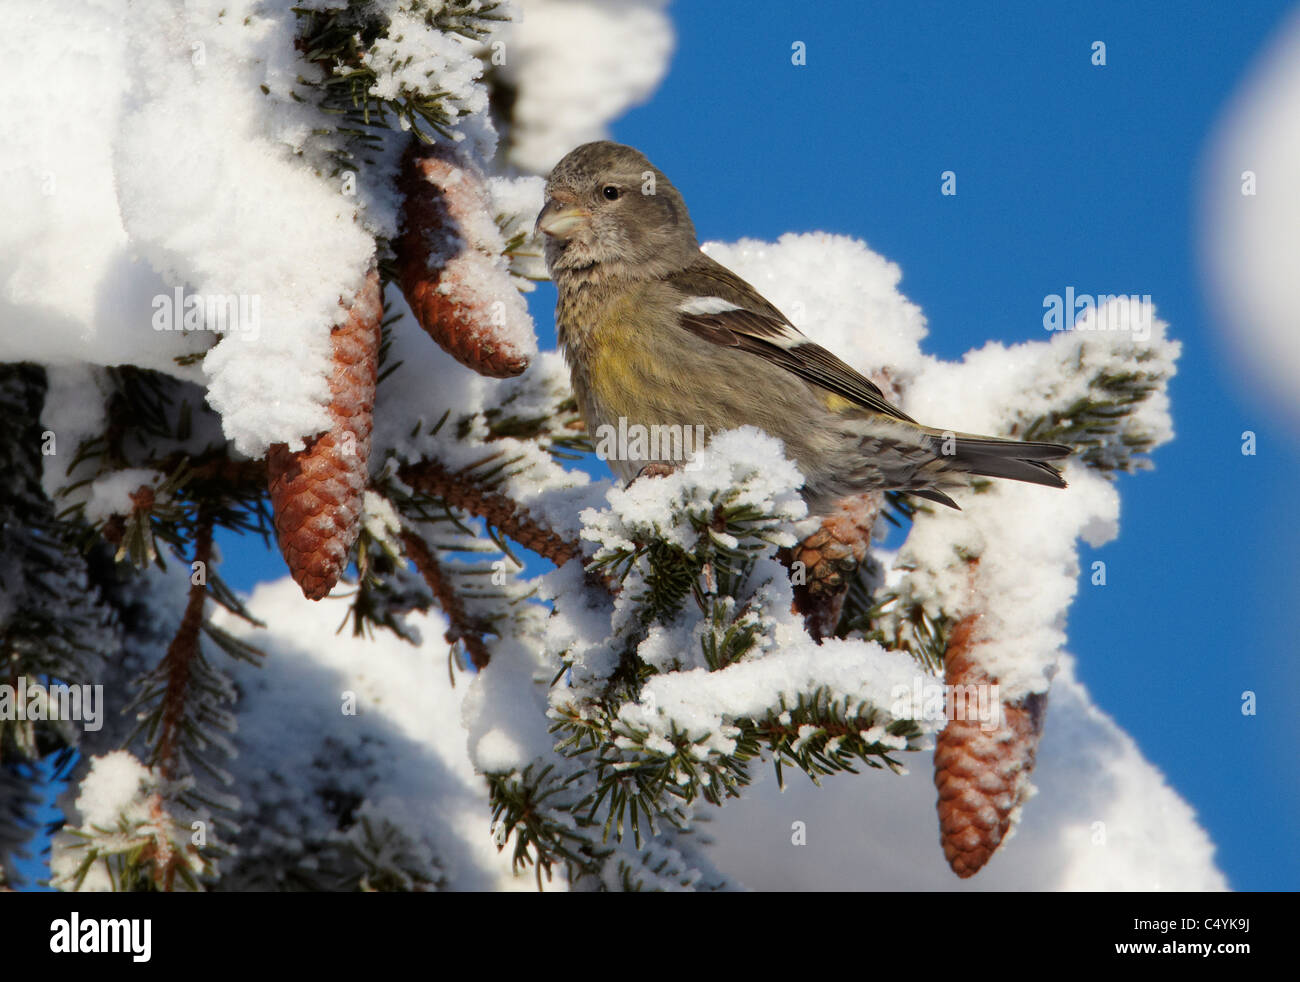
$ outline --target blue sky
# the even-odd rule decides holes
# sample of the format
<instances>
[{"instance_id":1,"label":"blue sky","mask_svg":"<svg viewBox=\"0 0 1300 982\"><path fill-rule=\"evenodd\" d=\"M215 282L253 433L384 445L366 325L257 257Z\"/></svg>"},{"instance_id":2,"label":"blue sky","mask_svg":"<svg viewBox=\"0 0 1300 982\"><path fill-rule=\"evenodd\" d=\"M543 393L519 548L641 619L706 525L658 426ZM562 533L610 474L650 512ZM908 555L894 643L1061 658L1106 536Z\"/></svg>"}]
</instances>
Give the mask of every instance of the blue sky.
<instances>
[{"instance_id":1,"label":"blue sky","mask_svg":"<svg viewBox=\"0 0 1300 982\"><path fill-rule=\"evenodd\" d=\"M1033 3L829 5L748 0L674 6L679 43L666 79L652 99L614 124L613 138L639 146L683 191L702 239L775 238L787 231L823 230L857 236L903 268L901 288L928 316L930 353L952 359L985 342L1042 339L1042 298L1072 285L1080 292L1149 294L1184 351L1171 389L1177 439L1155 453L1155 472L1122 477L1121 538L1080 556L1085 570L1096 557L1107 563L1108 586L1082 584L1069 620L1070 647L1098 704L1115 718L1195 809L1218 846L1218 860L1236 890L1300 888L1297 692L1297 573L1288 511L1300 474L1297 438L1226 366L1197 265L1197 165L1219 112L1290 5L1090 3L1085 10ZM940 196L940 173L958 174L957 196ZM1257 693L1258 716L1241 715L1242 691ZM806 42L807 66L791 66L791 43ZM1256 432L1259 454L1242 456L1241 433ZM1105 67L1091 65L1091 44L1107 45Z\"/></svg>"},{"instance_id":2,"label":"blue sky","mask_svg":"<svg viewBox=\"0 0 1300 982\"><path fill-rule=\"evenodd\" d=\"M675 5L678 44L667 77L650 101L615 123L613 137L641 148L683 191L702 239L775 238L788 231L824 230L858 237L903 268L902 289L928 316L930 353L952 359L988 340L1040 339L1043 296L1064 291L1148 294L1185 348L1171 391L1178 439L1155 453L1155 472L1123 477L1120 540L1081 555L1083 569L1098 557L1107 563L1108 586L1092 587L1084 577L1069 618L1070 647L1097 703L1126 729L1196 811L1218 846L1218 861L1237 890L1296 889L1300 884L1300 822L1296 659L1300 587L1286 507L1300 477L1297 436L1251 396L1250 383L1227 370L1197 269L1195 209L1198 163L1215 118L1289 5L1259 1L1229 9L1220 4L1091 3L1085 11L1032 3L836 5L729 0ZM224 538L225 576L240 589L283 575L282 561L253 541ZM544 345L553 345L552 288L544 285L531 299ZM940 196L940 173L956 171L958 195ZM1258 716L1242 716L1242 691L1257 693ZM1258 455L1241 455L1241 432L1257 433ZM1107 66L1090 64L1091 43L1106 42ZM793 41L806 43L807 65L790 64Z\"/></svg>"}]
</instances>

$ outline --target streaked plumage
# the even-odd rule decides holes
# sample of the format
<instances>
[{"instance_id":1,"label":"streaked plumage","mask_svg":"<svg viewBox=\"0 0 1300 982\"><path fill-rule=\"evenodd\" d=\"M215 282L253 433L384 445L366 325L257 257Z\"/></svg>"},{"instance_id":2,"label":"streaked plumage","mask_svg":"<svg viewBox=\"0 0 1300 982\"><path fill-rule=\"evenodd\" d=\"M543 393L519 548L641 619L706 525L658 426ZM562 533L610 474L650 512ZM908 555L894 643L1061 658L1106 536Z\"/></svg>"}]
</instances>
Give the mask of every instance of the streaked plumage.
<instances>
[{"instance_id":1,"label":"streaked plumage","mask_svg":"<svg viewBox=\"0 0 1300 982\"><path fill-rule=\"evenodd\" d=\"M1008 478L1059 488L1066 485L1049 461L1069 455L1069 447L955 433L922 425L890 404L876 385L806 336L745 281L701 252L681 193L638 150L605 141L582 145L563 158L549 176L538 228L547 233L546 259L558 289L557 331L571 370L573 387L590 432L624 418L642 426L704 426L710 433L750 423L780 438L806 478L804 493L814 514L825 512L842 496L866 491L903 490L956 507L945 491L967 485L970 475ZM613 471L629 481L647 465L674 460L609 460Z\"/></svg>"}]
</instances>

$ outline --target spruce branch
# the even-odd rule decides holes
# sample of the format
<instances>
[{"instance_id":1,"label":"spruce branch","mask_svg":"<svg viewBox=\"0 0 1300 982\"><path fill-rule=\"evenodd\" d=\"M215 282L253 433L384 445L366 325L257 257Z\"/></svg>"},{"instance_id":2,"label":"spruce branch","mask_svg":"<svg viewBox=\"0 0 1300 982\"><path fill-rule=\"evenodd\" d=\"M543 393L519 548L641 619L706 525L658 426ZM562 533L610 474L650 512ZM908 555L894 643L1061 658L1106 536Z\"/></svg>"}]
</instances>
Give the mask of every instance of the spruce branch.
<instances>
[{"instance_id":1,"label":"spruce branch","mask_svg":"<svg viewBox=\"0 0 1300 982\"><path fill-rule=\"evenodd\" d=\"M23 885L25 879L17 873L15 860L30 858L30 853L26 847L40 827L38 811L42 803L42 796L36 791L41 785L39 772L29 760L0 761L0 889L7 889L10 884Z\"/></svg>"},{"instance_id":2,"label":"spruce branch","mask_svg":"<svg viewBox=\"0 0 1300 982\"><path fill-rule=\"evenodd\" d=\"M845 636L855 630L861 631L864 639L876 641L888 649L905 651L923 667L935 673L942 670L953 624L952 618L943 611L936 617L927 612L924 604L904 591L892 590L876 595L862 576L857 576L846 595L845 612L836 635Z\"/></svg>"},{"instance_id":3,"label":"spruce branch","mask_svg":"<svg viewBox=\"0 0 1300 982\"><path fill-rule=\"evenodd\" d=\"M288 831L287 841L251 856L240 856L216 886L220 891L347 892L423 892L443 888L446 880L439 865L402 828L383 817L362 811L358 814L350 802L338 829L323 837L303 839L300 829Z\"/></svg>"},{"instance_id":4,"label":"spruce branch","mask_svg":"<svg viewBox=\"0 0 1300 982\"><path fill-rule=\"evenodd\" d=\"M103 432L80 442L65 472L70 480L55 494L55 500L68 502L58 514L61 534L88 552L101 537L117 549L117 561L128 561L137 569L153 563L164 569L162 543L176 551L187 549L198 509L206 510L217 527L267 535L265 463L233 459L220 432L220 423L196 387L154 371L124 366L102 371L108 389L109 420ZM126 469L152 472L153 478L134 489L129 507L92 525L85 520L85 488Z\"/></svg>"},{"instance_id":5,"label":"spruce branch","mask_svg":"<svg viewBox=\"0 0 1300 982\"><path fill-rule=\"evenodd\" d=\"M483 628L468 616L463 601L452 585L448 576L424 541L412 531L402 532L401 539L406 555L416 566L447 618L449 625L445 638L449 644L463 643L477 669L486 667L490 659L490 654L483 636Z\"/></svg>"},{"instance_id":6,"label":"spruce branch","mask_svg":"<svg viewBox=\"0 0 1300 982\"><path fill-rule=\"evenodd\" d=\"M347 833L343 845L335 851L341 854L335 863L343 869L332 889L356 892L423 892L440 887L443 881L440 875L432 876L418 856L408 836L397 826L381 817L372 817L362 814Z\"/></svg>"},{"instance_id":7,"label":"spruce branch","mask_svg":"<svg viewBox=\"0 0 1300 982\"><path fill-rule=\"evenodd\" d=\"M213 517L201 510L194 529L193 568L185 607L177 629L159 663L137 681L141 689L126 709L137 713L138 725L125 741L128 746L142 733L150 747L147 762L156 769L168 806L194 812L209 807L227 812L235 804L219 790L229 779L212 758L212 751L230 753L226 735L234 730L234 718L225 706L236 698L232 682L212 665L204 653L202 639L204 635L228 657L255 664L263 657L261 651L205 618L212 555ZM198 783L199 771L216 786L212 790Z\"/></svg>"},{"instance_id":8,"label":"spruce branch","mask_svg":"<svg viewBox=\"0 0 1300 982\"><path fill-rule=\"evenodd\" d=\"M182 461L171 475L158 475L159 484L142 484L129 494L131 509L125 514L113 514L103 521L99 530L105 540L117 547L114 559L120 563L125 558L138 569L155 563L160 569L166 569L158 545L160 538L179 546L181 537L178 527L184 520L185 512L174 500L174 496L184 479L186 471L186 462Z\"/></svg>"},{"instance_id":9,"label":"spruce branch","mask_svg":"<svg viewBox=\"0 0 1300 982\"><path fill-rule=\"evenodd\" d=\"M718 806L752 783L751 763L766 752L772 759L778 780L784 787L784 767L801 769L815 784L819 777L842 772L856 773L858 764L901 772L902 764L892 756L899 750L918 750L921 731L915 721L894 719L868 703L835 696L821 686L790 701L782 697L764 716L728 718L721 724L732 745L726 753L708 745L710 734L691 735L671 720L666 731L632 723L615 703L587 711L574 704L554 708L551 731L560 737L556 751L579 762L589 790L570 808L581 825L601 828L602 841L621 840L629 831L640 848L643 834L658 835L661 820L681 832L687 829L691 814L683 808L699 799Z\"/></svg>"},{"instance_id":10,"label":"spruce branch","mask_svg":"<svg viewBox=\"0 0 1300 982\"><path fill-rule=\"evenodd\" d=\"M377 534L363 521L356 545L357 584L352 596L349 613L355 637L372 637L375 628L387 629L410 644L419 645L419 635L406 621L404 615L414 610L427 611L429 604L428 592L420 585L418 573L410 576L407 564L403 561L401 543L392 537L397 530L386 528ZM368 491L366 497L379 496L377 491Z\"/></svg>"},{"instance_id":11,"label":"spruce branch","mask_svg":"<svg viewBox=\"0 0 1300 982\"><path fill-rule=\"evenodd\" d=\"M78 827L65 827L60 834L62 849L71 856L81 855L75 867L52 878L52 885L62 890L79 891L93 870L99 866L106 886L116 892L170 892L181 886L194 892L202 888L198 877L214 875L216 866L191 839L196 814L184 804L186 779L171 783L162 777L158 768L142 769L133 795L121 805L111 823L88 822ZM94 769L103 758L96 758L88 780L94 780ZM125 750L109 756L126 755Z\"/></svg>"},{"instance_id":12,"label":"spruce branch","mask_svg":"<svg viewBox=\"0 0 1300 982\"><path fill-rule=\"evenodd\" d=\"M23 678L30 686L51 681L80 682L94 677L114 648L109 612L89 580L88 565L42 488L43 405L47 395L46 371L36 365L0 365L0 417L6 422L0 433L0 683L16 687ZM80 732L66 720L38 720L17 718L22 714L0 713L0 767L24 768L26 763L78 744ZM4 819L0 816L0 864L4 864Z\"/></svg>"},{"instance_id":13,"label":"spruce branch","mask_svg":"<svg viewBox=\"0 0 1300 982\"><path fill-rule=\"evenodd\" d=\"M780 529L780 518L744 500L734 487L725 492L711 495L707 502L686 503L678 516L693 532L695 545L689 550L648 530L627 530L631 543L600 547L586 567L593 575L600 576L616 593L634 569L641 570L636 598L644 625L672 620L688 599L693 599L703 611L716 595L736 595L751 574L755 557L769 550L788 546L789 536ZM637 480L655 480L651 476Z\"/></svg>"},{"instance_id":14,"label":"spruce branch","mask_svg":"<svg viewBox=\"0 0 1300 982\"><path fill-rule=\"evenodd\" d=\"M813 685L807 692L774 693L768 710L750 715L726 714L702 727L698 719L655 704L652 679L686 669L707 670L708 685L728 688L727 672L741 672L772 645L775 626L766 608L771 596L788 596L778 584L781 572L765 566L766 579L756 581L758 562L797 545L785 528L789 506L780 499L756 499L743 482L682 499L673 510L670 526L613 516L597 529L600 546L589 566L630 591L634 606L607 642L609 653L579 670L564 652L566 685L551 698L551 731L568 766L571 800L562 804L569 821L623 850L625 838L640 850L648 839L689 833L697 802L719 805L751 783L753 761L770 757L780 777L784 767L796 767L812 778L866 766L898 769L897 751L917 749L921 730L912 720L900 720L866 701ZM679 630L682 618L688 618L700 650L682 652L680 659L642 660L641 644L656 629ZM861 527L875 520L849 508L833 529L867 553ZM853 538L848 533L849 517L857 518Z\"/></svg>"},{"instance_id":15,"label":"spruce branch","mask_svg":"<svg viewBox=\"0 0 1300 982\"><path fill-rule=\"evenodd\" d=\"M823 687L798 697L793 705L787 706L785 701L761 720L746 721L741 725L752 727L754 740L765 745L773 760L779 786L784 787L784 769L791 766L803 771L816 785L819 777L842 772L857 773L856 765L860 763L875 769L886 768L897 774L903 772L903 764L891 756L899 750L912 751L919 749L922 733L916 721L893 719L868 703L860 702L855 705L846 697L835 699L829 690Z\"/></svg>"},{"instance_id":16,"label":"spruce branch","mask_svg":"<svg viewBox=\"0 0 1300 982\"><path fill-rule=\"evenodd\" d=\"M1156 439L1136 418L1136 410L1153 395L1162 390L1168 378L1168 372L1163 366L1122 371L1099 370L1089 379L1087 395L1066 406L1051 410L1028 422L1021 431L1019 426L1013 428L1010 434L1027 440L1064 443L1075 448L1077 457L1086 465L1109 477L1119 472L1131 473L1152 466L1146 456ZM1154 360L1154 351L1136 356L1139 364Z\"/></svg>"},{"instance_id":17,"label":"spruce branch","mask_svg":"<svg viewBox=\"0 0 1300 982\"><path fill-rule=\"evenodd\" d=\"M192 577L186 605L179 627L158 670L165 679L158 733L151 762L160 767L162 775L169 780L178 777L178 746L186 715L185 711L193 663L199 653L199 639L207 593L205 577ZM210 565L213 526L210 518L202 515L194 543L194 560L204 571Z\"/></svg>"},{"instance_id":18,"label":"spruce branch","mask_svg":"<svg viewBox=\"0 0 1300 982\"><path fill-rule=\"evenodd\" d=\"M491 528L500 530L523 547L540 555L560 566L581 555L581 545L575 540L567 539L531 516L523 506L508 496L492 489L490 483L474 473L473 467L452 472L437 460L425 460L418 463L401 465L398 472L400 480L415 490L442 500L446 505L484 519Z\"/></svg>"},{"instance_id":19,"label":"spruce branch","mask_svg":"<svg viewBox=\"0 0 1300 982\"><path fill-rule=\"evenodd\" d=\"M393 98L372 94L378 76L366 59L376 42L386 37L391 25L379 7L368 0L351 0L325 8L298 6L292 8L300 22L295 45L305 59L325 74L319 83L299 78L309 98L315 98L325 113L339 118L337 131L348 140L336 153L339 169L355 170L358 164L353 151L373 147L376 139L367 131L382 128L410 129L422 142L432 142L435 135L454 140L452 127L465 108L438 85L430 72L423 86L402 82ZM417 0L409 6L433 32L458 34L470 40L483 40L497 23L509 19L501 3L494 0L444 0L436 3Z\"/></svg>"},{"instance_id":20,"label":"spruce branch","mask_svg":"<svg viewBox=\"0 0 1300 982\"><path fill-rule=\"evenodd\" d=\"M563 865L573 874L598 874L601 862L612 850L595 844L574 818L574 795L570 785L573 779L562 777L551 763L541 767L532 763L521 771L487 774L492 811L492 832L500 852L513 837L512 867L516 872L533 865L539 890L543 887L543 873L549 882L555 865Z\"/></svg>"}]
</instances>

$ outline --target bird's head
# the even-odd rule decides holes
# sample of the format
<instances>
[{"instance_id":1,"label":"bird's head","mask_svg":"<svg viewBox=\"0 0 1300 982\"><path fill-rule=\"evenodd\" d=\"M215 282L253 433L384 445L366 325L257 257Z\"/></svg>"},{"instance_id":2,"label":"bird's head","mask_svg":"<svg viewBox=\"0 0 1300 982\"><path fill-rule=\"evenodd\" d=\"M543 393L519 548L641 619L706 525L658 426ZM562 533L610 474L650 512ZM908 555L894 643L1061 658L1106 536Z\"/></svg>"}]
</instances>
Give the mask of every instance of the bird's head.
<instances>
[{"instance_id":1,"label":"bird's head","mask_svg":"<svg viewBox=\"0 0 1300 982\"><path fill-rule=\"evenodd\" d=\"M545 185L545 203L535 227L546 236L545 256L552 274L598 266L608 274L633 278L650 278L686 267L699 253L695 231L681 194L643 154L631 147L607 141L583 144L566 155L552 170Z\"/></svg>"}]
</instances>

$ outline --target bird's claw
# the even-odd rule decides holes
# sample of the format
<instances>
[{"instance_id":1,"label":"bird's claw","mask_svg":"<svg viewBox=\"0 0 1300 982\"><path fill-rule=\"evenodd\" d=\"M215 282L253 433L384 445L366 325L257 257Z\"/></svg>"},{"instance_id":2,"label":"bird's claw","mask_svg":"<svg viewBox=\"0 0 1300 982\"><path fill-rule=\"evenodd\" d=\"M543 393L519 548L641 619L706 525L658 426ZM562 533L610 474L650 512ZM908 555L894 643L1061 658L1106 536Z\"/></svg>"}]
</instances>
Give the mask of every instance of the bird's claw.
<instances>
[{"instance_id":1,"label":"bird's claw","mask_svg":"<svg viewBox=\"0 0 1300 982\"><path fill-rule=\"evenodd\" d=\"M661 463L651 463L642 467L631 481L627 482L629 487L637 480L642 478L651 477L655 478L667 476L675 471L675 467L669 464Z\"/></svg>"}]
</instances>

